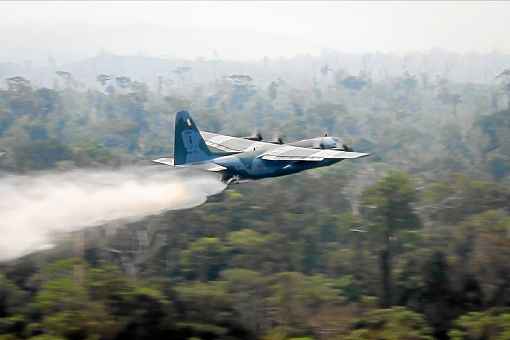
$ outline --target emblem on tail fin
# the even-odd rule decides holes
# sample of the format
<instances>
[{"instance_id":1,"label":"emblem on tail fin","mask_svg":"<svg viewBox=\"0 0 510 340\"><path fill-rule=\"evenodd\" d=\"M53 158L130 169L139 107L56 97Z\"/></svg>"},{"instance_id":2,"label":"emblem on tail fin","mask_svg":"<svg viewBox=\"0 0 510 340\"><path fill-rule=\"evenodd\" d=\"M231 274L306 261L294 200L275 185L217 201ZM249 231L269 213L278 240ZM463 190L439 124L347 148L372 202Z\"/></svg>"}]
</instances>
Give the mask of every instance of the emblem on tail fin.
<instances>
[{"instance_id":1,"label":"emblem on tail fin","mask_svg":"<svg viewBox=\"0 0 510 340\"><path fill-rule=\"evenodd\" d=\"M200 136L197 136L198 132L191 130L186 130L182 132L182 136L181 136L187 153L195 153L200 150L199 149L199 140Z\"/></svg>"},{"instance_id":2,"label":"emblem on tail fin","mask_svg":"<svg viewBox=\"0 0 510 340\"><path fill-rule=\"evenodd\" d=\"M174 164L178 165L206 161L212 159L213 155L208 148L199 131L188 112L186 111L181 111L176 114L175 125Z\"/></svg>"}]
</instances>

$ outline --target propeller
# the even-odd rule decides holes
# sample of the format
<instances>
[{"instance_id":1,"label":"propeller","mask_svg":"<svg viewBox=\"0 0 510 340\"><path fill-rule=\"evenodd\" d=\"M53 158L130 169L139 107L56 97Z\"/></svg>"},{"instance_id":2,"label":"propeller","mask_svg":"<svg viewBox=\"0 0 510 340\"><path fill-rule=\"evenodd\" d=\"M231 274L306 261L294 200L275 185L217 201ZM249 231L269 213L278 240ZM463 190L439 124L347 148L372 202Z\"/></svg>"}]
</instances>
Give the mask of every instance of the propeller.
<instances>
[{"instance_id":1,"label":"propeller","mask_svg":"<svg viewBox=\"0 0 510 340\"><path fill-rule=\"evenodd\" d=\"M272 140L268 141L269 142L275 144L284 144L284 141L283 136L277 133L276 132L273 136Z\"/></svg>"},{"instance_id":2,"label":"propeller","mask_svg":"<svg viewBox=\"0 0 510 340\"><path fill-rule=\"evenodd\" d=\"M251 135L246 137L242 137L242 138L254 141L262 141L263 139L263 138L262 134L258 131L253 131L255 132Z\"/></svg>"},{"instance_id":3,"label":"propeller","mask_svg":"<svg viewBox=\"0 0 510 340\"><path fill-rule=\"evenodd\" d=\"M350 140L348 140L348 141L342 144L342 148L343 146L344 151L350 152L354 152L354 150L351 145L352 141Z\"/></svg>"},{"instance_id":4,"label":"propeller","mask_svg":"<svg viewBox=\"0 0 510 340\"><path fill-rule=\"evenodd\" d=\"M350 152L354 152L354 149L350 146L346 144L343 144L343 147L345 151Z\"/></svg>"}]
</instances>

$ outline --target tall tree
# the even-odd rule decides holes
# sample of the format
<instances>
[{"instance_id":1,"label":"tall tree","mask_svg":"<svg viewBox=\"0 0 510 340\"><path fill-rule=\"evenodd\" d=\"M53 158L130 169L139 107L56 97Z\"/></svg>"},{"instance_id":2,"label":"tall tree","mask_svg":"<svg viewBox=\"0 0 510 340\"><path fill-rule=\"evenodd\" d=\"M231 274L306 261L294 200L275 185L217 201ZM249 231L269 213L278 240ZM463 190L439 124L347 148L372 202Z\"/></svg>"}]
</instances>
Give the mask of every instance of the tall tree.
<instances>
[{"instance_id":1,"label":"tall tree","mask_svg":"<svg viewBox=\"0 0 510 340\"><path fill-rule=\"evenodd\" d=\"M379 263L381 275L381 305L386 307L392 305L392 263L393 249L392 244L398 240L398 233L404 230L416 229L421 226L420 220L413 207L413 203L417 202L417 193L410 178L407 174L400 172L392 172L368 189L362 194L361 213L367 219L369 230L372 235L373 239L379 246Z\"/></svg>"}]
</instances>

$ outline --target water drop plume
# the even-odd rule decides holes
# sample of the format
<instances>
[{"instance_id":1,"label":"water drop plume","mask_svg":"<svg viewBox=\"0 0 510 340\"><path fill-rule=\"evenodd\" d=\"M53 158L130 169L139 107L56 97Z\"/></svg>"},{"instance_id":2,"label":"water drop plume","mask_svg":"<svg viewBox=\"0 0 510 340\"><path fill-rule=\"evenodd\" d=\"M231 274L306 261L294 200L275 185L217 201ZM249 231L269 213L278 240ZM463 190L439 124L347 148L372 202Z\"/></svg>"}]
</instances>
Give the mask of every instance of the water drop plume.
<instances>
[{"instance_id":1,"label":"water drop plume","mask_svg":"<svg viewBox=\"0 0 510 340\"><path fill-rule=\"evenodd\" d=\"M12 259L45 247L51 242L51 235L78 230L87 227L100 225L115 220L135 220L169 210L189 208L205 203L208 196L221 192L226 188L218 177L211 174L194 172L188 169L176 170L167 167L153 166L142 166L111 170L78 170L63 172L22 175L5 175L0 177L0 260Z\"/></svg>"}]
</instances>

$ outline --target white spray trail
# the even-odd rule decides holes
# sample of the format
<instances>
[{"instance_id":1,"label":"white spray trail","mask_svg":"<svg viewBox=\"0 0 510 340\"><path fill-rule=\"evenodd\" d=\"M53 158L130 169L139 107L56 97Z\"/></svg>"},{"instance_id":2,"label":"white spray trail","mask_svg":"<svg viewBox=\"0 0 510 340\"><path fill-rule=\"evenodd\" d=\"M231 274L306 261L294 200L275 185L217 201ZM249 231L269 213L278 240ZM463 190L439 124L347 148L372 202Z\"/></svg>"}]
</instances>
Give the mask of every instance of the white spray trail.
<instances>
[{"instance_id":1,"label":"white spray trail","mask_svg":"<svg viewBox=\"0 0 510 340\"><path fill-rule=\"evenodd\" d=\"M204 203L208 196L224 191L225 186L218 178L207 174L190 174L185 170L179 171L157 166L147 166L114 170L80 170L51 174L21 175L0 177L0 260L12 259L41 248L51 241L51 234L73 231L119 219L138 219L168 210L188 208Z\"/></svg>"}]
</instances>

